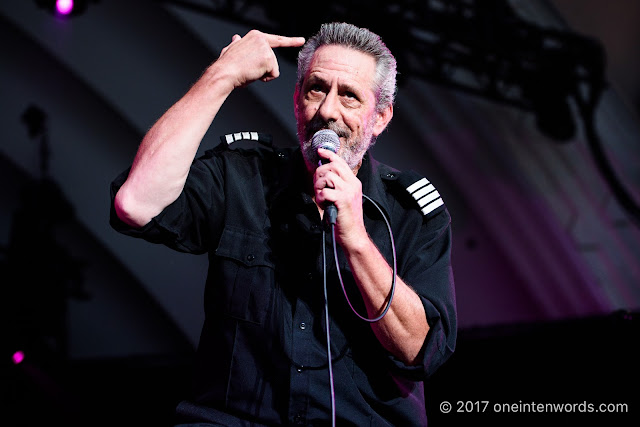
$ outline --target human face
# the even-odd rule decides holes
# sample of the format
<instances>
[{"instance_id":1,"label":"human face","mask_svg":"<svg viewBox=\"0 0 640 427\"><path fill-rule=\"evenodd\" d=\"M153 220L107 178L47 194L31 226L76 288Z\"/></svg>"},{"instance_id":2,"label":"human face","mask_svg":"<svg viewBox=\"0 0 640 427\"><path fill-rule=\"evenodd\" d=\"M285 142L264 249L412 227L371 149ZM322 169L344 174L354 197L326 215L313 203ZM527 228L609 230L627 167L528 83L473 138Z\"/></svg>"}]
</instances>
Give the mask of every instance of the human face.
<instances>
[{"instance_id":1,"label":"human face","mask_svg":"<svg viewBox=\"0 0 640 427\"><path fill-rule=\"evenodd\" d=\"M361 163L362 157L373 141L382 131L390 119L383 113L376 112L376 99L373 89L376 63L372 56L356 50L337 45L327 45L319 48L315 53L301 87L296 89L294 99L298 136L308 169L313 172L318 162L317 152L311 147L311 139L314 133L321 129L332 129L340 136L340 147L338 154L345 160L352 170L357 171Z\"/></svg>"}]
</instances>

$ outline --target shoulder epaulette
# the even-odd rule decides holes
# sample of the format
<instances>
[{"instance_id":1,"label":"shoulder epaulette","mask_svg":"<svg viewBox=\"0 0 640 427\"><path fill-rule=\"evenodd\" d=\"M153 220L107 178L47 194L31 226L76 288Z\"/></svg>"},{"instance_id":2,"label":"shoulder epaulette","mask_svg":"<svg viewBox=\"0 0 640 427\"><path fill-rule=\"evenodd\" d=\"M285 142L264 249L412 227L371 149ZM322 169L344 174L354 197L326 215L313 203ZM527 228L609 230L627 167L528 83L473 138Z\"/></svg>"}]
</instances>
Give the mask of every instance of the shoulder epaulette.
<instances>
[{"instance_id":1,"label":"shoulder epaulette","mask_svg":"<svg viewBox=\"0 0 640 427\"><path fill-rule=\"evenodd\" d=\"M220 140L228 146L237 141L244 140L252 141L256 141L268 146L271 146L272 142L272 136L269 134L257 132L239 132L231 133L224 135L220 136Z\"/></svg>"},{"instance_id":2,"label":"shoulder epaulette","mask_svg":"<svg viewBox=\"0 0 640 427\"><path fill-rule=\"evenodd\" d=\"M444 202L440 194L429 180L418 173L414 171L407 171L399 174L397 181L406 191L415 202L424 216L432 216L444 209Z\"/></svg>"}]
</instances>

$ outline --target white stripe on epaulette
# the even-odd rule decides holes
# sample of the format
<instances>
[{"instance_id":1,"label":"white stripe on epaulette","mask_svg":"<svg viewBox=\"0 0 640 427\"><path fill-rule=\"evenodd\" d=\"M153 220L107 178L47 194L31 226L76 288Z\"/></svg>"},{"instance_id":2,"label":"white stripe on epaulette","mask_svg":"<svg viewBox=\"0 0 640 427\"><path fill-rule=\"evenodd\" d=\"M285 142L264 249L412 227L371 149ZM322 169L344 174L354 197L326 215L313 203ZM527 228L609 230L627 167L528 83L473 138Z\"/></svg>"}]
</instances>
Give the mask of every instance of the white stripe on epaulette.
<instances>
[{"instance_id":1,"label":"white stripe on epaulette","mask_svg":"<svg viewBox=\"0 0 640 427\"><path fill-rule=\"evenodd\" d=\"M420 207L423 214L426 215L444 204L444 203L439 193L435 188L425 177L408 186L406 189L417 202Z\"/></svg>"},{"instance_id":2,"label":"white stripe on epaulette","mask_svg":"<svg viewBox=\"0 0 640 427\"><path fill-rule=\"evenodd\" d=\"M259 137L257 132L238 132L240 133L227 134L225 135L225 139L227 143L229 145L234 142L240 140L251 140L258 141Z\"/></svg>"}]
</instances>

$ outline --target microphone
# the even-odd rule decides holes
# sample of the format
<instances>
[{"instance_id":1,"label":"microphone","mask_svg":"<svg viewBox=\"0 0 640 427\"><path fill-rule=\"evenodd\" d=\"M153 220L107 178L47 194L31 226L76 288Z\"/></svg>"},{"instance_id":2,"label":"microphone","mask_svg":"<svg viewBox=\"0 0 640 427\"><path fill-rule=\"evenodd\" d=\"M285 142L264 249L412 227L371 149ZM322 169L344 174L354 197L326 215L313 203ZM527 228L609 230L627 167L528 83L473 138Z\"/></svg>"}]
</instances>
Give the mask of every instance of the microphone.
<instances>
[{"instance_id":1,"label":"microphone","mask_svg":"<svg viewBox=\"0 0 640 427\"><path fill-rule=\"evenodd\" d=\"M333 131L329 129L321 129L314 134L311 140L311 144L313 149L317 152L318 148L323 148L333 152L337 153L340 147L340 141L338 135ZM327 159L321 159L318 165L327 163Z\"/></svg>"},{"instance_id":2,"label":"microphone","mask_svg":"<svg viewBox=\"0 0 640 427\"><path fill-rule=\"evenodd\" d=\"M321 129L314 134L311 140L312 148L317 152L318 148L323 148L331 151L337 153L340 147L340 141L338 135L333 130L327 129ZM330 224L335 226L337 215L337 209L333 203L327 203L324 210ZM325 164L329 161L326 159L320 159L318 162L318 166Z\"/></svg>"}]
</instances>

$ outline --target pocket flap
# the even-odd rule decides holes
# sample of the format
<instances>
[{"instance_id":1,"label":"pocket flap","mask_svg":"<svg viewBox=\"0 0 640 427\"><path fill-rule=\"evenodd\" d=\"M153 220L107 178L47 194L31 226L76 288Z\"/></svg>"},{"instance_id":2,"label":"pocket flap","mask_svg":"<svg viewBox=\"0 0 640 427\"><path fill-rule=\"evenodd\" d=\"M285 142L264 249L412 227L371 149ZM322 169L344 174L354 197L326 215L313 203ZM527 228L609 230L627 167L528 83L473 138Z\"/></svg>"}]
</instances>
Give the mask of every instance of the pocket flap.
<instances>
[{"instance_id":1,"label":"pocket flap","mask_svg":"<svg viewBox=\"0 0 640 427\"><path fill-rule=\"evenodd\" d=\"M223 230L216 253L219 256L230 258L235 260L247 266L262 266L275 267L271 255L271 250L268 245L268 237L263 234L257 233L231 226L227 226Z\"/></svg>"}]
</instances>

